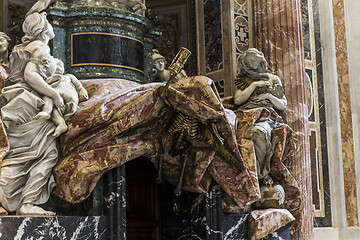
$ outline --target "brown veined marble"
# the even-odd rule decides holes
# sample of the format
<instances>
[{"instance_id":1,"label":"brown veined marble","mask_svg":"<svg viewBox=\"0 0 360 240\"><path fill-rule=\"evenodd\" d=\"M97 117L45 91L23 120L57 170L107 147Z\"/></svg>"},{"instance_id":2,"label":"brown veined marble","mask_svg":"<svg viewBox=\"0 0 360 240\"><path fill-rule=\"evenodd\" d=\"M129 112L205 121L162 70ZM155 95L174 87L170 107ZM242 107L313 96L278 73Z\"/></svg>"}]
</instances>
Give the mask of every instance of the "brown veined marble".
<instances>
[{"instance_id":1,"label":"brown veined marble","mask_svg":"<svg viewBox=\"0 0 360 240\"><path fill-rule=\"evenodd\" d=\"M262 239L267 237L271 233L277 230L281 227L295 220L295 219L288 210L284 209L271 209L260 210L256 210L250 213L249 228L249 239L254 240Z\"/></svg>"},{"instance_id":2,"label":"brown veined marble","mask_svg":"<svg viewBox=\"0 0 360 240\"><path fill-rule=\"evenodd\" d=\"M270 116L268 111L260 108L252 111L231 111L224 108L211 80L205 77L193 77L180 80L169 88L165 103L158 95L164 84L160 83L142 85L132 84L122 80L112 80L104 84L94 80L82 81L89 93L90 99L82 104L78 112L69 121L69 131L61 138L61 147L64 158L54 170L57 182L54 194L70 202L77 203L87 198L103 173L140 156L146 156L157 164L160 158L162 162L162 177L174 185L178 182L183 162L186 157L182 190L203 193L207 192L213 178L223 190L225 202L223 211L232 212L242 212L246 204L256 202L260 196L252 138L252 126L257 121L264 121ZM286 125L282 125L273 132L280 140L276 147L277 152L273 157L271 174L275 181L283 185L286 192L285 206L296 218L301 219L299 189L296 182L284 164L294 149L291 140L291 129ZM178 132L169 130L179 112L197 124L195 137L185 133L182 140ZM214 123L219 134L224 140L223 144L216 145L217 137L204 138L210 126L208 122L216 119L223 119ZM188 144L188 147L180 151L176 149L179 139ZM230 155L230 159L225 160Z\"/></svg>"},{"instance_id":3,"label":"brown veined marble","mask_svg":"<svg viewBox=\"0 0 360 240\"><path fill-rule=\"evenodd\" d=\"M305 94L305 71L304 54L303 50L300 0L280 0L262 1L256 0L253 5L254 13L254 46L262 52L266 56L270 69L276 70L276 74L282 80L288 104L287 109L283 116L287 123L293 130L292 136L296 144L296 151L292 152L293 161L287 161L287 167L296 180L299 184L301 195L303 200L301 206L301 214L303 218L302 222L297 225L303 228L293 235L293 239L313 239L313 219L312 202L310 149L309 146L309 129L307 115L308 112L306 102L307 98Z\"/></svg>"},{"instance_id":4,"label":"brown veined marble","mask_svg":"<svg viewBox=\"0 0 360 240\"><path fill-rule=\"evenodd\" d=\"M352 114L351 106L349 105L350 95L350 85L348 59L345 29L345 25L344 0L333 0L334 30L335 41L336 59L338 82L338 91L340 111L340 125L341 131L342 155L344 178L345 199L346 217L347 226L354 227L359 226L357 196L356 184L355 163L353 137Z\"/></svg>"}]
</instances>

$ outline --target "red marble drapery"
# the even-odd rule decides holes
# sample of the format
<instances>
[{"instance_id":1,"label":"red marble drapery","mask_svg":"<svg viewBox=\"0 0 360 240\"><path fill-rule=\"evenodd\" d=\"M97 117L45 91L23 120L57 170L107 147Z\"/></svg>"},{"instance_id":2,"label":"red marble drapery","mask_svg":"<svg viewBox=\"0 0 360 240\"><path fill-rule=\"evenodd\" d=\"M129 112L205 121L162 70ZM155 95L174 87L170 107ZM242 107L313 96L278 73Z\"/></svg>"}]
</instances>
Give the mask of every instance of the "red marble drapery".
<instances>
[{"instance_id":1,"label":"red marble drapery","mask_svg":"<svg viewBox=\"0 0 360 240\"><path fill-rule=\"evenodd\" d=\"M253 0L254 19L254 44L256 48L263 52L268 62L270 69L275 71L282 81L284 86L285 92L288 102L288 106L287 110L284 114L287 124L291 126L295 132L295 138L297 150L294 154L292 163L288 163L290 170L297 180L301 188L303 217L302 224L302 229L293 235L292 239L313 239L313 220L311 178L311 165L309 151L309 130L307 116L307 110L305 88L305 68L302 37L301 10L299 0Z\"/></svg>"}]
</instances>

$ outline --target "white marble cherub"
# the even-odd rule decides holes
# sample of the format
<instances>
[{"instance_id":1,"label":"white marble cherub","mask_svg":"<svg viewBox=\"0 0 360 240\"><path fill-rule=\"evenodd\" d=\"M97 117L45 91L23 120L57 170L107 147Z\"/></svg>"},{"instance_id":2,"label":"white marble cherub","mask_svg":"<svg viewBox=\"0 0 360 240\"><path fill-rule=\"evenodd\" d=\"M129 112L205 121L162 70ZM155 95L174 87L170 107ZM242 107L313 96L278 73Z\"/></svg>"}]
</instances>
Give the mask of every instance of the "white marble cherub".
<instances>
[{"instance_id":1,"label":"white marble cherub","mask_svg":"<svg viewBox=\"0 0 360 240\"><path fill-rule=\"evenodd\" d=\"M78 99L77 91L79 91L79 95L84 101L87 97L87 93L86 90L82 88L81 83L72 75L62 75L64 71L63 64L61 61L56 59L51 56L48 42L55 36L52 27L46 19L46 14L33 13L26 18L23 25L24 33L30 38L34 38L24 47L23 51L29 54L29 60L24 71L24 80L37 92L42 95L45 103L43 109L33 118L40 119L51 118L57 126L53 136L56 137L67 130L67 126L61 112L65 112L65 108L64 99L67 106L72 101L77 107ZM42 28L31 28L33 22L43 21L44 23ZM70 90L69 84L73 83L75 92ZM55 87L50 86L49 83L53 83ZM57 82L53 78L57 75ZM53 105L55 105L56 109L53 109Z\"/></svg>"},{"instance_id":2,"label":"white marble cherub","mask_svg":"<svg viewBox=\"0 0 360 240\"><path fill-rule=\"evenodd\" d=\"M42 109L43 110L33 117L36 119L51 119L57 126L53 135L54 137L58 137L59 135L67 130L67 125L65 121L77 111L79 101L83 101L88 99L88 95L86 90L75 76L71 74L64 74L64 65L62 61L58 59L54 58L49 62L48 72L42 73L44 80L60 94L64 101L65 107L62 113L57 109L53 108L54 103L50 97L46 96L43 97L44 103ZM46 76L46 74L50 74L50 76Z\"/></svg>"}]
</instances>

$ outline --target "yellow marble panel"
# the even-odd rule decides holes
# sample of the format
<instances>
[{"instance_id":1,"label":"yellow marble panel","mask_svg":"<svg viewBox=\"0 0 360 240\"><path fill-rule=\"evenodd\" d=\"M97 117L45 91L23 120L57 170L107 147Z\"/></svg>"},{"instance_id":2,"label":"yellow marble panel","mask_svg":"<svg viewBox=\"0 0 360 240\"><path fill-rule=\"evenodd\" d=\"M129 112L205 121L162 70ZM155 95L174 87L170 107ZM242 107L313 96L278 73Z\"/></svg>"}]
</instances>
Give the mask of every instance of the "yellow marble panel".
<instances>
[{"instance_id":1,"label":"yellow marble panel","mask_svg":"<svg viewBox=\"0 0 360 240\"><path fill-rule=\"evenodd\" d=\"M350 100L350 84L349 79L348 58L346 40L344 5L344 0L332 0L333 8L334 27L335 39L336 61L337 68L339 101L340 111L341 142L342 140L342 154L344 178L345 198L346 216L347 226L351 227L359 225L358 217L357 198L356 186L355 163L354 152L352 119L351 106L348 104Z\"/></svg>"}]
</instances>

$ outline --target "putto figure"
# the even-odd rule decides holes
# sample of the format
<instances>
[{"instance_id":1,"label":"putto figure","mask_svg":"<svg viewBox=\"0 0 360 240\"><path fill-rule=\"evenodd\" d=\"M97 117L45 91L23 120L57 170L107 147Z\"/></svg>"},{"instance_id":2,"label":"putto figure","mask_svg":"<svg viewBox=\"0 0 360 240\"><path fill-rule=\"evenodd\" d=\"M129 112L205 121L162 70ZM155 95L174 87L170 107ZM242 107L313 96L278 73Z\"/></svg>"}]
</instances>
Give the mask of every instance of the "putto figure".
<instances>
[{"instance_id":1,"label":"putto figure","mask_svg":"<svg viewBox=\"0 0 360 240\"><path fill-rule=\"evenodd\" d=\"M6 36L8 35L3 32L0 32L0 64L8 66L9 62L8 61L8 54L9 54L8 50L10 41L10 37Z\"/></svg>"},{"instance_id":2,"label":"putto figure","mask_svg":"<svg viewBox=\"0 0 360 240\"><path fill-rule=\"evenodd\" d=\"M38 119L51 119L57 126L53 135L54 137L58 137L68 129L67 125L65 121L75 113L79 109L78 105L79 101L83 101L88 99L88 95L86 90L75 76L71 74L64 74L64 70L65 71L63 62L61 60L51 57L46 70L42 69L41 75L47 83L59 93L64 102L64 109L53 108L54 102L51 97L47 96L43 96L44 104L41 111L33 118Z\"/></svg>"}]
</instances>

